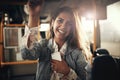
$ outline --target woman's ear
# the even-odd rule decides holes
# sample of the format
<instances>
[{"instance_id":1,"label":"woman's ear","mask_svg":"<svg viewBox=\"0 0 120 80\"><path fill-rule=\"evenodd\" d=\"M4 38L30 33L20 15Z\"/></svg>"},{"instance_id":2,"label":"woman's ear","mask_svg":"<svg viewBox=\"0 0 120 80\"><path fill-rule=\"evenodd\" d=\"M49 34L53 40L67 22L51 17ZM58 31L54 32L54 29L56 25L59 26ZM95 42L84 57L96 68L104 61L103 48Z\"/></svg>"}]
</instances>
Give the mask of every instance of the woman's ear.
<instances>
[{"instance_id":1,"label":"woman's ear","mask_svg":"<svg viewBox=\"0 0 120 80\"><path fill-rule=\"evenodd\" d=\"M51 26L55 25L54 24L54 20L52 18L51 22Z\"/></svg>"}]
</instances>

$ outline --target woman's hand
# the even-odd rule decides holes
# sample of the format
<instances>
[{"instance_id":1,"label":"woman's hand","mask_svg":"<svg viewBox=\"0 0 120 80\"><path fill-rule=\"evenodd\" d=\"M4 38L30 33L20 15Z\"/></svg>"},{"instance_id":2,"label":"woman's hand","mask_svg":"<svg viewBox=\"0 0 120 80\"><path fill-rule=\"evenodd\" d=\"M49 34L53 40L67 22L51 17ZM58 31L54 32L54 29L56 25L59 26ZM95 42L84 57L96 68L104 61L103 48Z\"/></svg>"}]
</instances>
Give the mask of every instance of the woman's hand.
<instances>
[{"instance_id":1,"label":"woman's hand","mask_svg":"<svg viewBox=\"0 0 120 80\"><path fill-rule=\"evenodd\" d=\"M28 0L27 4L29 15L30 16L39 16L40 14L41 8L43 1L44 0Z\"/></svg>"},{"instance_id":2,"label":"woman's hand","mask_svg":"<svg viewBox=\"0 0 120 80\"><path fill-rule=\"evenodd\" d=\"M70 69L67 64L64 60L60 61L56 60L53 60L51 61L52 65L52 69L57 72L60 73L65 74L63 75L67 75L70 71Z\"/></svg>"},{"instance_id":3,"label":"woman's hand","mask_svg":"<svg viewBox=\"0 0 120 80\"><path fill-rule=\"evenodd\" d=\"M30 27L34 27L38 26L39 21L40 17L40 13L42 8L43 0L28 0L27 5L29 15L28 26Z\"/></svg>"}]
</instances>

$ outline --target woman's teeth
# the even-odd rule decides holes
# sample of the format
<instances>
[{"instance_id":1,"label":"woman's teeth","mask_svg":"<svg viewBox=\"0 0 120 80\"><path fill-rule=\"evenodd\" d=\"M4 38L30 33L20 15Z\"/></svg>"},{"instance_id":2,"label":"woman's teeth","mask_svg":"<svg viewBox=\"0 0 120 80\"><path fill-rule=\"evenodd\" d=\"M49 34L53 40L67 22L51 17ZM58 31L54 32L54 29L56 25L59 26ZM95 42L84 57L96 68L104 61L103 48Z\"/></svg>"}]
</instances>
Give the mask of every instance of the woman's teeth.
<instances>
[{"instance_id":1,"label":"woman's teeth","mask_svg":"<svg viewBox=\"0 0 120 80\"><path fill-rule=\"evenodd\" d=\"M64 32L66 31L61 30L57 30L62 34L66 33Z\"/></svg>"}]
</instances>

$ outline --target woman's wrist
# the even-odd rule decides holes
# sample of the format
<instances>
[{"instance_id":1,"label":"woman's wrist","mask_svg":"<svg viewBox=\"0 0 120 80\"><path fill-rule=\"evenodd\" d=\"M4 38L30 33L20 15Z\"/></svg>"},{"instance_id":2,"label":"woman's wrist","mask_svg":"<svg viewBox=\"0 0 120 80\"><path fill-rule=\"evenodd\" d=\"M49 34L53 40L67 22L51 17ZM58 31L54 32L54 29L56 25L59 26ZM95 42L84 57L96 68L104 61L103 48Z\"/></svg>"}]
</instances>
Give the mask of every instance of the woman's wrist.
<instances>
[{"instance_id":1,"label":"woman's wrist","mask_svg":"<svg viewBox=\"0 0 120 80\"><path fill-rule=\"evenodd\" d=\"M39 22L39 16L33 16L29 15L29 19L28 24L29 28L38 26Z\"/></svg>"},{"instance_id":2,"label":"woman's wrist","mask_svg":"<svg viewBox=\"0 0 120 80\"><path fill-rule=\"evenodd\" d=\"M72 80L76 80L77 79L77 75L74 70L70 68L70 72L66 75L63 76L62 79Z\"/></svg>"},{"instance_id":3,"label":"woman's wrist","mask_svg":"<svg viewBox=\"0 0 120 80\"><path fill-rule=\"evenodd\" d=\"M70 72L70 68L68 68L68 69L64 74L66 77Z\"/></svg>"}]
</instances>

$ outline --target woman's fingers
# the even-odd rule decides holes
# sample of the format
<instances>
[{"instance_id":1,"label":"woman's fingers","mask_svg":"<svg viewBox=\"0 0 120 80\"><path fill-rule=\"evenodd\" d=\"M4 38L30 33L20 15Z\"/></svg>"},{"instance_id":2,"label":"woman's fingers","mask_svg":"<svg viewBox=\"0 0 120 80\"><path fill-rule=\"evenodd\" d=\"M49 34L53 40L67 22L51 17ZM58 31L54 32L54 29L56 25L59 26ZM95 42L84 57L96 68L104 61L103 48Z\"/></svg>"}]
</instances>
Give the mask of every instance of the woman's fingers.
<instances>
[{"instance_id":1,"label":"woman's fingers","mask_svg":"<svg viewBox=\"0 0 120 80\"><path fill-rule=\"evenodd\" d=\"M39 16L40 14L42 4L40 4L40 0L30 0L27 2L27 6L29 14L30 15L35 16Z\"/></svg>"},{"instance_id":2,"label":"woman's fingers","mask_svg":"<svg viewBox=\"0 0 120 80\"><path fill-rule=\"evenodd\" d=\"M65 75L69 73L70 69L67 64L64 60L60 61L56 60L52 60L51 62L52 68L53 70L59 73L65 74Z\"/></svg>"},{"instance_id":3,"label":"woman's fingers","mask_svg":"<svg viewBox=\"0 0 120 80\"><path fill-rule=\"evenodd\" d=\"M51 60L51 66L52 70L58 72L58 68L60 67L58 67L60 63L59 64L60 61L55 60Z\"/></svg>"},{"instance_id":4,"label":"woman's fingers","mask_svg":"<svg viewBox=\"0 0 120 80\"><path fill-rule=\"evenodd\" d=\"M53 71L57 71L57 67L55 63L53 63L52 62L51 67Z\"/></svg>"},{"instance_id":5,"label":"woman's fingers","mask_svg":"<svg viewBox=\"0 0 120 80\"><path fill-rule=\"evenodd\" d=\"M28 0L28 4L32 5L30 6L35 6L39 5L42 6L42 5L44 1L45 0Z\"/></svg>"}]
</instances>

